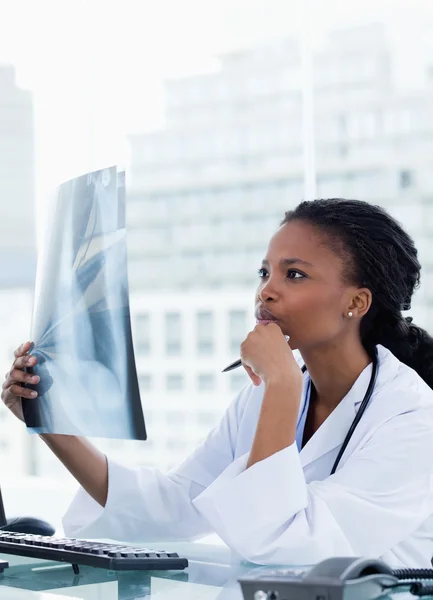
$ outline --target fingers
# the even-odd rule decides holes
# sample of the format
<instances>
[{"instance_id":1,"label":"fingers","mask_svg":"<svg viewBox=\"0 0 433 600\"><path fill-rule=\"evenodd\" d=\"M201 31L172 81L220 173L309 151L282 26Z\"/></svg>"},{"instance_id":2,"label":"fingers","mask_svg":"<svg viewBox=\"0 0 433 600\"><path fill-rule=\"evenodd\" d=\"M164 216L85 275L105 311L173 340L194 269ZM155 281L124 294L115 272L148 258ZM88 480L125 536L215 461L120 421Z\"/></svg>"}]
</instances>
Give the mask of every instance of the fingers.
<instances>
[{"instance_id":1,"label":"fingers","mask_svg":"<svg viewBox=\"0 0 433 600\"><path fill-rule=\"evenodd\" d=\"M268 331L277 330L281 331L281 329L279 325L275 322L265 323L257 323L254 328L253 331L257 332L259 331L263 331L266 327Z\"/></svg>"},{"instance_id":2,"label":"fingers","mask_svg":"<svg viewBox=\"0 0 433 600\"><path fill-rule=\"evenodd\" d=\"M33 347L33 343L29 341L27 341L16 349L14 353L15 358L17 358L21 356L24 356Z\"/></svg>"},{"instance_id":3,"label":"fingers","mask_svg":"<svg viewBox=\"0 0 433 600\"><path fill-rule=\"evenodd\" d=\"M33 399L37 397L37 392L28 388L23 387L17 384L12 384L9 389L9 392L12 396Z\"/></svg>"},{"instance_id":4,"label":"fingers","mask_svg":"<svg viewBox=\"0 0 433 600\"><path fill-rule=\"evenodd\" d=\"M40 376L33 375L17 369L12 369L5 380L2 385L3 395L9 396L9 395L32 398L36 397L37 393L30 389L26 388L21 385L26 383L36 385L40 380Z\"/></svg>"},{"instance_id":5,"label":"fingers","mask_svg":"<svg viewBox=\"0 0 433 600\"><path fill-rule=\"evenodd\" d=\"M37 363L37 358L34 356L24 355L17 357L13 365L13 369L18 369L22 370L28 367L32 367L36 365Z\"/></svg>"},{"instance_id":6,"label":"fingers","mask_svg":"<svg viewBox=\"0 0 433 600\"><path fill-rule=\"evenodd\" d=\"M16 349L14 353L15 359L11 369L5 376L5 379L2 385L2 398L4 402L9 401L15 397L34 398L38 395L34 390L23 387L23 384L29 384L36 385L40 380L39 376L26 372L25 369L36 365L38 361L36 357L28 355L28 352L32 350L34 346L31 342L26 342Z\"/></svg>"},{"instance_id":7,"label":"fingers","mask_svg":"<svg viewBox=\"0 0 433 600\"><path fill-rule=\"evenodd\" d=\"M16 382L20 382L34 384L38 383L40 379L39 376L34 375L15 368L10 372L10 380Z\"/></svg>"},{"instance_id":8,"label":"fingers","mask_svg":"<svg viewBox=\"0 0 433 600\"><path fill-rule=\"evenodd\" d=\"M255 386L259 386L261 383L261 378L257 375L254 372L250 367L244 364L245 365L243 365L248 375Z\"/></svg>"}]
</instances>

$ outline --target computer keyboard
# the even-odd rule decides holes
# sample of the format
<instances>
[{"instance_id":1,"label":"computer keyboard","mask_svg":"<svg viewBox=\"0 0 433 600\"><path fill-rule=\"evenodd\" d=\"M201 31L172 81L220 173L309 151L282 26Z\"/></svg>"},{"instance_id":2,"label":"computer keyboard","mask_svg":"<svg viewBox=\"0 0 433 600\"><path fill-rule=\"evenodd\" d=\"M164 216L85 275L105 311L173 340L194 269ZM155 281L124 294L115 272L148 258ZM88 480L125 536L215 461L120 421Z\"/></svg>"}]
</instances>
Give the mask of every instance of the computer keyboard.
<instances>
[{"instance_id":1,"label":"computer keyboard","mask_svg":"<svg viewBox=\"0 0 433 600\"><path fill-rule=\"evenodd\" d=\"M76 571L76 565L83 565L112 570L182 570L188 566L188 560L181 557L176 553L150 549L140 546L131 546L88 541L71 538L60 538L3 531L0 531L0 553L25 556L39 559L71 563Z\"/></svg>"}]
</instances>

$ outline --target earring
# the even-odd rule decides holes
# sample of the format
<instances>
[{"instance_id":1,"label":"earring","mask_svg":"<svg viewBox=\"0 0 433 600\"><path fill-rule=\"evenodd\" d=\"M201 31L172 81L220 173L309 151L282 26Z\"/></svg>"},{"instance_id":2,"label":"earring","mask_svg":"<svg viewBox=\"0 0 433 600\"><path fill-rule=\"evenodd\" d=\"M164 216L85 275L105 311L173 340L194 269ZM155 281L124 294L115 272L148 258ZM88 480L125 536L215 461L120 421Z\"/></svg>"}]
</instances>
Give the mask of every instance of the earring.
<instances>
[{"instance_id":1,"label":"earring","mask_svg":"<svg viewBox=\"0 0 433 600\"><path fill-rule=\"evenodd\" d=\"M349 310L348 315L349 318L353 316L353 312L351 310L350 312Z\"/></svg>"}]
</instances>

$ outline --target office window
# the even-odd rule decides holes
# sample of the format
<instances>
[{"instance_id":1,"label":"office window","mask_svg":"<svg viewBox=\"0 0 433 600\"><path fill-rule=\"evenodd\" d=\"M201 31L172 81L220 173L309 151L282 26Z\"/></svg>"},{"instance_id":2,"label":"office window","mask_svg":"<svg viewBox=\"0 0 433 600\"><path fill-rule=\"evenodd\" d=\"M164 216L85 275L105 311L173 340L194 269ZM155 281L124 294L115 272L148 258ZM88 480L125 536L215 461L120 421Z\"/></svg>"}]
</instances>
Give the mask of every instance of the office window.
<instances>
[{"instance_id":1,"label":"office window","mask_svg":"<svg viewBox=\"0 0 433 600\"><path fill-rule=\"evenodd\" d=\"M197 387L199 391L213 391L216 385L215 376L211 373L203 373L198 375L197 380Z\"/></svg>"},{"instance_id":2,"label":"office window","mask_svg":"<svg viewBox=\"0 0 433 600\"><path fill-rule=\"evenodd\" d=\"M142 355L149 355L151 350L151 346L150 339L151 335L150 328L150 314L137 314L135 318L135 347L137 354Z\"/></svg>"},{"instance_id":3,"label":"office window","mask_svg":"<svg viewBox=\"0 0 433 600\"><path fill-rule=\"evenodd\" d=\"M197 353L200 355L211 355L214 351L214 322L213 313L209 311L198 312L196 316L197 344Z\"/></svg>"},{"instance_id":4,"label":"office window","mask_svg":"<svg viewBox=\"0 0 433 600\"><path fill-rule=\"evenodd\" d=\"M413 186L414 184L414 175L413 171L409 170L401 170L399 174L399 185L400 189L405 189Z\"/></svg>"},{"instance_id":5,"label":"office window","mask_svg":"<svg viewBox=\"0 0 433 600\"><path fill-rule=\"evenodd\" d=\"M182 374L167 374L166 379L166 389L169 391L179 391L183 390L184 386L184 378Z\"/></svg>"},{"instance_id":6,"label":"office window","mask_svg":"<svg viewBox=\"0 0 433 600\"><path fill-rule=\"evenodd\" d=\"M229 313L229 351L232 353L239 353L241 343L243 342L246 336L247 332L247 312L244 310L231 310Z\"/></svg>"},{"instance_id":7,"label":"office window","mask_svg":"<svg viewBox=\"0 0 433 600\"><path fill-rule=\"evenodd\" d=\"M166 354L170 356L177 356L181 354L182 346L181 340L182 336L181 323L181 314L176 312L172 312L170 313L166 313L165 318L166 347Z\"/></svg>"},{"instance_id":8,"label":"office window","mask_svg":"<svg viewBox=\"0 0 433 600\"><path fill-rule=\"evenodd\" d=\"M250 380L243 368L242 372L234 373L230 373L229 377L230 391L235 392L239 392Z\"/></svg>"},{"instance_id":9,"label":"office window","mask_svg":"<svg viewBox=\"0 0 433 600\"><path fill-rule=\"evenodd\" d=\"M140 391L148 391L152 389L153 384L153 380L152 375L148 374L143 374L139 375L139 385Z\"/></svg>"}]
</instances>

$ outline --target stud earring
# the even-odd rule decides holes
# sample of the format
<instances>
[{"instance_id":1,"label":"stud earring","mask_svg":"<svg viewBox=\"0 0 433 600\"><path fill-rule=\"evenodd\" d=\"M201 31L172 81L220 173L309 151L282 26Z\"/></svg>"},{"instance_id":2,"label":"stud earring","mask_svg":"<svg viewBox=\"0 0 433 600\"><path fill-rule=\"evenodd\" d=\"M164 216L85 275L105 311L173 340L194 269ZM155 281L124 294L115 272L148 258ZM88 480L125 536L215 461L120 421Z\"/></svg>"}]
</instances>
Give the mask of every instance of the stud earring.
<instances>
[{"instance_id":1,"label":"stud earring","mask_svg":"<svg viewBox=\"0 0 433 600\"><path fill-rule=\"evenodd\" d=\"M351 310L350 312L349 310L348 315L349 318L353 316L353 312Z\"/></svg>"}]
</instances>

